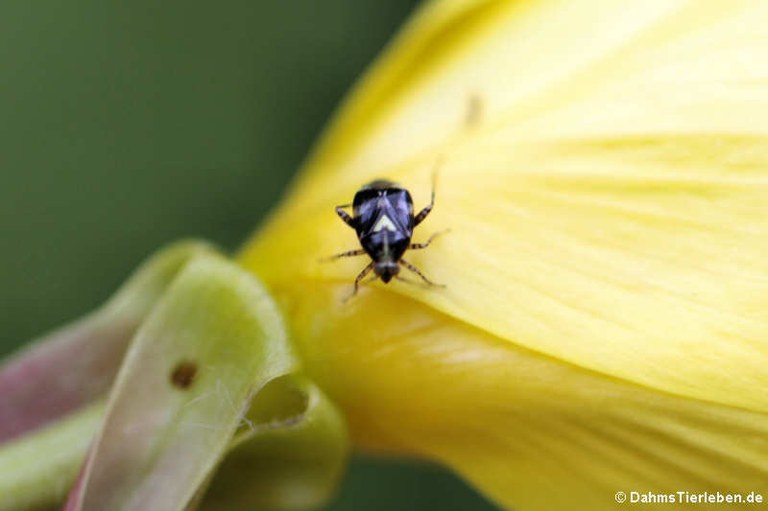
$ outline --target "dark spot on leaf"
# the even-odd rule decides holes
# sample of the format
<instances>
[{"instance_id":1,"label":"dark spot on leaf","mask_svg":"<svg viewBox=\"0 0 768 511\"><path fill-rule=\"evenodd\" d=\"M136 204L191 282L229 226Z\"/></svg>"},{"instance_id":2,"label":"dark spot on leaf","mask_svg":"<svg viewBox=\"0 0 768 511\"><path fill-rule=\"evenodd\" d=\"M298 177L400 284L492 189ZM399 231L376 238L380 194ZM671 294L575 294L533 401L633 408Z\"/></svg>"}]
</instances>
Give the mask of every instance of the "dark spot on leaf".
<instances>
[{"instance_id":1,"label":"dark spot on leaf","mask_svg":"<svg viewBox=\"0 0 768 511\"><path fill-rule=\"evenodd\" d=\"M198 370L198 366L195 362L184 360L177 364L171 373L170 378L172 384L181 389L187 389L194 383Z\"/></svg>"}]
</instances>

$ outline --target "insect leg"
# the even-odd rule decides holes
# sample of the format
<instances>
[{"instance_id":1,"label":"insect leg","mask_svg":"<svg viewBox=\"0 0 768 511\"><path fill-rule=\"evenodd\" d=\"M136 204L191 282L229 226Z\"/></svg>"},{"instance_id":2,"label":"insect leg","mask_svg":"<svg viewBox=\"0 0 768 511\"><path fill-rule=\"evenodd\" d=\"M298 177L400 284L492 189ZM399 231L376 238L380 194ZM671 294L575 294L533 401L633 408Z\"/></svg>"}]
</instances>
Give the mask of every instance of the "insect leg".
<instances>
[{"instance_id":1,"label":"insect leg","mask_svg":"<svg viewBox=\"0 0 768 511\"><path fill-rule=\"evenodd\" d=\"M399 259L399 264L400 264L412 272L416 274L427 284L431 286L441 287L445 287L445 285L436 283L427 278L419 269L410 263L403 259Z\"/></svg>"},{"instance_id":2,"label":"insect leg","mask_svg":"<svg viewBox=\"0 0 768 511\"><path fill-rule=\"evenodd\" d=\"M412 285L421 285L419 282L406 278L398 274L394 276L394 278L400 281L405 282Z\"/></svg>"},{"instance_id":3,"label":"insect leg","mask_svg":"<svg viewBox=\"0 0 768 511\"><path fill-rule=\"evenodd\" d=\"M431 200L430 204L423 208L414 218L414 227L420 224L428 215L434 207L435 197L435 189L436 173L433 173L432 179L432 183Z\"/></svg>"},{"instance_id":4,"label":"insect leg","mask_svg":"<svg viewBox=\"0 0 768 511\"><path fill-rule=\"evenodd\" d=\"M352 294L349 298L350 298L356 295L358 291L360 282L365 278L368 273L374 268L374 261L371 261L358 275L354 283L354 290Z\"/></svg>"},{"instance_id":5,"label":"insect leg","mask_svg":"<svg viewBox=\"0 0 768 511\"><path fill-rule=\"evenodd\" d=\"M420 243L412 243L409 245L409 249L423 249L429 246L430 244L436 237L449 231L449 229L448 229L434 233L428 238L426 242Z\"/></svg>"},{"instance_id":6,"label":"insect leg","mask_svg":"<svg viewBox=\"0 0 768 511\"><path fill-rule=\"evenodd\" d=\"M363 255L366 253L364 249L355 249L339 253L320 259L321 262L328 262L336 260L342 258Z\"/></svg>"},{"instance_id":7,"label":"insect leg","mask_svg":"<svg viewBox=\"0 0 768 511\"><path fill-rule=\"evenodd\" d=\"M355 229L355 222L354 218L349 215L343 208L349 207L351 205L348 204L336 206L335 210L338 216L346 223L351 227Z\"/></svg>"}]
</instances>

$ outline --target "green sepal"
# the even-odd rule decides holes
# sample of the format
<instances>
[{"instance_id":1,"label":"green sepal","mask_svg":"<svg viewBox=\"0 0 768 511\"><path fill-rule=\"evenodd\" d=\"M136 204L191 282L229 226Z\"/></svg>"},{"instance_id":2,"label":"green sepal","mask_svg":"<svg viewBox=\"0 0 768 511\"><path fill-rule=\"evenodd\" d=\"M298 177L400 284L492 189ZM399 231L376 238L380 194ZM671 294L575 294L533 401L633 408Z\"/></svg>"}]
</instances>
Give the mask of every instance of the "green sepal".
<instances>
[{"instance_id":1,"label":"green sepal","mask_svg":"<svg viewBox=\"0 0 768 511\"><path fill-rule=\"evenodd\" d=\"M272 380L255 396L245 421L236 435L227 456L216 475L203 501L202 511L224 511L259 508L278 509L304 509L324 503L332 496L345 469L349 450L349 441L345 422L339 411L313 382L301 375L289 375Z\"/></svg>"},{"instance_id":2,"label":"green sepal","mask_svg":"<svg viewBox=\"0 0 768 511\"><path fill-rule=\"evenodd\" d=\"M104 402L97 402L44 427L0 447L0 511L43 511L57 509L57 504L62 501L76 476L91 442L102 421L104 410Z\"/></svg>"},{"instance_id":3,"label":"green sepal","mask_svg":"<svg viewBox=\"0 0 768 511\"><path fill-rule=\"evenodd\" d=\"M289 347L279 311L261 285L249 274L223 257L202 254L188 264L174 281L137 334L126 357L110 397L105 422L91 451L84 470L67 506L67 510L180 510L185 508L223 456L247 408L250 397L273 378L296 371L298 364Z\"/></svg>"},{"instance_id":4,"label":"green sepal","mask_svg":"<svg viewBox=\"0 0 768 511\"><path fill-rule=\"evenodd\" d=\"M10 362L47 353L67 354L60 346L75 342L81 351L98 342L130 342L121 338L135 331L106 406L94 391L89 402L0 445L0 511L53 509L74 482L65 510L184 510L200 505L212 510L259 506L286 509L312 507L327 501L341 476L348 453L347 430L341 415L314 383L303 376L286 335L279 310L256 278L203 244L175 245L150 259L106 306L57 335L53 334ZM52 375L65 375L71 361L59 356L44 358ZM120 322L120 334L106 337L92 334L112 330L113 322ZM34 393L46 391L25 380L20 380Z\"/></svg>"},{"instance_id":5,"label":"green sepal","mask_svg":"<svg viewBox=\"0 0 768 511\"><path fill-rule=\"evenodd\" d=\"M196 255L213 252L213 248L206 243L194 241L177 242L149 258L105 305L81 319L47 334L2 362L0 366L0 449L9 441L24 436L93 402L105 398L116 375L128 346L136 331L181 269Z\"/></svg>"}]
</instances>

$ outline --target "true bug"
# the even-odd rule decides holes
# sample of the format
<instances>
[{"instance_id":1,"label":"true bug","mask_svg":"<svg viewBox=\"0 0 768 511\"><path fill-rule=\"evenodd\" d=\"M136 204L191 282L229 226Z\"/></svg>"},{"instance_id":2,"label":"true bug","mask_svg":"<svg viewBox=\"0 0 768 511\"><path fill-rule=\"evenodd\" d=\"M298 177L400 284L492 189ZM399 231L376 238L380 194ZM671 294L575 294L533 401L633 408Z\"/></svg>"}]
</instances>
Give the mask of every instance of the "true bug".
<instances>
[{"instance_id":1,"label":"true bug","mask_svg":"<svg viewBox=\"0 0 768 511\"><path fill-rule=\"evenodd\" d=\"M362 248L348 251L332 256L333 259L367 254L372 260L358 275L354 283L353 296L357 293L361 280L372 271L386 284L394 277L401 280L406 280L399 276L400 265L416 274L427 284L433 286L442 286L431 281L416 267L401 257L407 249L426 249L438 233L433 234L425 243L411 243L413 229L425 219L433 208L435 199L434 182L432 187L431 202L414 216L413 201L408 190L393 182L381 178L365 185L355 194L352 204L336 206L335 211L343 221L355 230ZM352 207L352 215L348 214L344 209Z\"/></svg>"}]
</instances>

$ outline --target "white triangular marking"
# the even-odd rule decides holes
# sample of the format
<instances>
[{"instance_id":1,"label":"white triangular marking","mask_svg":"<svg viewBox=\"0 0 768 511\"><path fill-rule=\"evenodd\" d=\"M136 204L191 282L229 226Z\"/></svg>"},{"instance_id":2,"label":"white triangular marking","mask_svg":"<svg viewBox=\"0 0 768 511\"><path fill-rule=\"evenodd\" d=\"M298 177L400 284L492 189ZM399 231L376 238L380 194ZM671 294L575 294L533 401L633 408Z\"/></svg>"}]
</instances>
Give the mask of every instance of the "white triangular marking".
<instances>
[{"instance_id":1,"label":"white triangular marking","mask_svg":"<svg viewBox=\"0 0 768 511\"><path fill-rule=\"evenodd\" d=\"M397 229L395 225L387 215L383 215L376 223L373 228L373 232L378 232L384 229L396 233Z\"/></svg>"}]
</instances>

